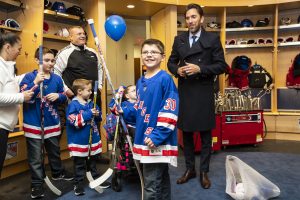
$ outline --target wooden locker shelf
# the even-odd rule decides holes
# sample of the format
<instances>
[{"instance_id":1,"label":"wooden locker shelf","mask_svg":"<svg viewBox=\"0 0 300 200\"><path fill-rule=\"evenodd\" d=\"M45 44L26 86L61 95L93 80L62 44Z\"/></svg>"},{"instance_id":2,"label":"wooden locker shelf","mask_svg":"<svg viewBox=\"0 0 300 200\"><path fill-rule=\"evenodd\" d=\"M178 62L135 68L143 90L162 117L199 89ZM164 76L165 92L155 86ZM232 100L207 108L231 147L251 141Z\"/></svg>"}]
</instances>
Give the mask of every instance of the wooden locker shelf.
<instances>
[{"instance_id":1,"label":"wooden locker shelf","mask_svg":"<svg viewBox=\"0 0 300 200\"><path fill-rule=\"evenodd\" d=\"M43 34L43 38L45 39L54 40L65 42L70 42L70 39L68 37L64 37L58 36L51 34Z\"/></svg>"},{"instance_id":2,"label":"wooden locker shelf","mask_svg":"<svg viewBox=\"0 0 300 200\"><path fill-rule=\"evenodd\" d=\"M21 32L22 30L23 29L18 29L5 26L1 25L0 24L0 28L3 29L15 32Z\"/></svg>"},{"instance_id":3,"label":"wooden locker shelf","mask_svg":"<svg viewBox=\"0 0 300 200\"><path fill-rule=\"evenodd\" d=\"M225 45L225 48L227 49L231 49L246 48L260 48L273 47L273 44L245 44L243 45Z\"/></svg>"},{"instance_id":4,"label":"wooden locker shelf","mask_svg":"<svg viewBox=\"0 0 300 200\"><path fill-rule=\"evenodd\" d=\"M247 31L245 32L258 31L265 31L274 30L274 27L272 26L267 26L265 27L250 27L234 28L226 28L226 32L243 32Z\"/></svg>"},{"instance_id":5,"label":"wooden locker shelf","mask_svg":"<svg viewBox=\"0 0 300 200\"><path fill-rule=\"evenodd\" d=\"M1 11L12 12L20 9L24 9L25 8L24 4L18 1L8 0L1 0L0 3L0 9Z\"/></svg>"}]
</instances>

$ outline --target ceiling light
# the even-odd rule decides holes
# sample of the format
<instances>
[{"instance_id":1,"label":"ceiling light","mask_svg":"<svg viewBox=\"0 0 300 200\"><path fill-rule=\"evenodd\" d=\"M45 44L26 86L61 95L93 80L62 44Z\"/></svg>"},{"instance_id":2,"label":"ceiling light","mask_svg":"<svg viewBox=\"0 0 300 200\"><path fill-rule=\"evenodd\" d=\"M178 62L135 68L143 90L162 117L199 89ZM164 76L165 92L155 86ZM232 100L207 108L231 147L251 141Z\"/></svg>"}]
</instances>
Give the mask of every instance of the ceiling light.
<instances>
[{"instance_id":1,"label":"ceiling light","mask_svg":"<svg viewBox=\"0 0 300 200\"><path fill-rule=\"evenodd\" d=\"M135 6L131 4L127 5L127 9L128 8L130 9L135 8Z\"/></svg>"},{"instance_id":2,"label":"ceiling light","mask_svg":"<svg viewBox=\"0 0 300 200\"><path fill-rule=\"evenodd\" d=\"M253 5L248 5L248 7L253 7Z\"/></svg>"},{"instance_id":3,"label":"ceiling light","mask_svg":"<svg viewBox=\"0 0 300 200\"><path fill-rule=\"evenodd\" d=\"M201 5L202 8L206 6Z\"/></svg>"}]
</instances>

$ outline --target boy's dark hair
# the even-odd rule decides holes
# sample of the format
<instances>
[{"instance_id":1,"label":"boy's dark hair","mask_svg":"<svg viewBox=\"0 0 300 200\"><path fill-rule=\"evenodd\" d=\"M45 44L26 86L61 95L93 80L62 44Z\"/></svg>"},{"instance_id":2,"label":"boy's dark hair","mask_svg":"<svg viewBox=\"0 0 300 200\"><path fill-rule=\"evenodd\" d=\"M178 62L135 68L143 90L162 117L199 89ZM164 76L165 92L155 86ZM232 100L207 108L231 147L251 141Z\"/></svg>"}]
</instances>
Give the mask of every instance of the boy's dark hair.
<instances>
[{"instance_id":1,"label":"boy's dark hair","mask_svg":"<svg viewBox=\"0 0 300 200\"><path fill-rule=\"evenodd\" d=\"M196 9L200 16L201 18L204 14L202 7L200 5L192 3L193 4L188 4L186 7L185 11L184 16L186 16L187 11L191 9Z\"/></svg>"},{"instance_id":2,"label":"boy's dark hair","mask_svg":"<svg viewBox=\"0 0 300 200\"><path fill-rule=\"evenodd\" d=\"M17 34L10 32L2 32L4 33L0 33L0 50L2 50L3 46L8 43L9 44L12 46L18 42L22 40L20 38Z\"/></svg>"},{"instance_id":3,"label":"boy's dark hair","mask_svg":"<svg viewBox=\"0 0 300 200\"><path fill-rule=\"evenodd\" d=\"M46 47L42 47L43 56L44 55L48 53L53 54L54 56L54 52L48 48ZM39 48L37 48L35 52L35 53L34 57L39 60Z\"/></svg>"},{"instance_id":4,"label":"boy's dark hair","mask_svg":"<svg viewBox=\"0 0 300 200\"><path fill-rule=\"evenodd\" d=\"M148 39L144 41L141 46L141 50L145 45L155 45L160 51L160 52L164 54L164 45L160 40L154 39Z\"/></svg>"},{"instance_id":5,"label":"boy's dark hair","mask_svg":"<svg viewBox=\"0 0 300 200\"><path fill-rule=\"evenodd\" d=\"M74 92L75 96L76 96L79 89L83 90L85 86L90 85L88 84L92 84L92 81L91 80L81 79L75 79L72 85L72 91Z\"/></svg>"}]
</instances>

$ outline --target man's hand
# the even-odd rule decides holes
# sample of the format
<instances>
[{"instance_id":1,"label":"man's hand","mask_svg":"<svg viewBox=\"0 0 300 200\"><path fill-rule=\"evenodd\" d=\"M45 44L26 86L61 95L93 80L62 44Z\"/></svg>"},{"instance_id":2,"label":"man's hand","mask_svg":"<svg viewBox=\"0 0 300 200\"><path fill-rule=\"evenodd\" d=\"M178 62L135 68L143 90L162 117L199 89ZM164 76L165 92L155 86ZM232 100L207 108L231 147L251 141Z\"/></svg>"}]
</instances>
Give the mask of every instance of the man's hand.
<instances>
[{"instance_id":1,"label":"man's hand","mask_svg":"<svg viewBox=\"0 0 300 200\"><path fill-rule=\"evenodd\" d=\"M199 73L201 73L201 70L199 66L191 63L187 63L186 61L186 65L182 67L181 66L183 73L184 71L185 75L189 76Z\"/></svg>"},{"instance_id":2,"label":"man's hand","mask_svg":"<svg viewBox=\"0 0 300 200\"><path fill-rule=\"evenodd\" d=\"M182 77L186 77L186 76L185 72L184 67L179 67L177 71L177 74Z\"/></svg>"}]
</instances>

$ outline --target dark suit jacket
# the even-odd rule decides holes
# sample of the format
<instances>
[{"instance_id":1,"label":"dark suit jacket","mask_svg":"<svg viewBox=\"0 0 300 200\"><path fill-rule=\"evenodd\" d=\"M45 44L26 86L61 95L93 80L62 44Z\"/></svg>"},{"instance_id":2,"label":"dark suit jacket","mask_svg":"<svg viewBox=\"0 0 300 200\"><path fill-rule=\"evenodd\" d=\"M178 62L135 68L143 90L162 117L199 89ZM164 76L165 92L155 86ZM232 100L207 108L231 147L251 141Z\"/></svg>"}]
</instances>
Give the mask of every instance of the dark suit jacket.
<instances>
[{"instance_id":1,"label":"dark suit jacket","mask_svg":"<svg viewBox=\"0 0 300 200\"><path fill-rule=\"evenodd\" d=\"M174 76L178 78L179 102L179 110L178 127L184 131L198 131L209 130L215 127L214 91L213 86L215 76L224 73L227 65L224 58L224 52L218 35L214 33L209 33L202 29L200 37L194 45L190 49L189 38L189 32L184 33L175 37L171 55L168 61L168 69ZM179 77L177 73L178 68L185 65L185 62L192 63L200 66L201 73L190 76L186 78Z\"/></svg>"}]
</instances>

